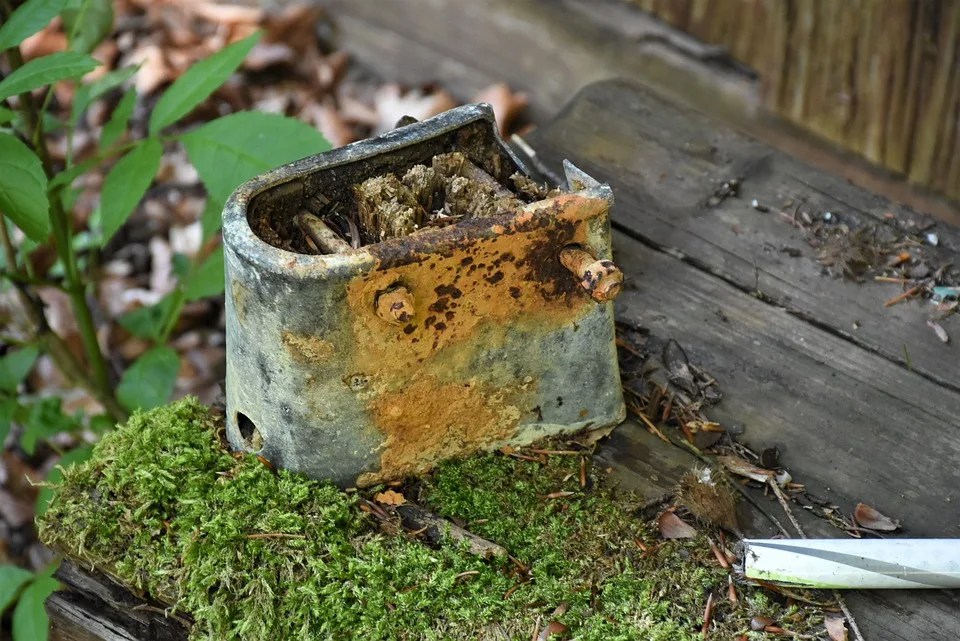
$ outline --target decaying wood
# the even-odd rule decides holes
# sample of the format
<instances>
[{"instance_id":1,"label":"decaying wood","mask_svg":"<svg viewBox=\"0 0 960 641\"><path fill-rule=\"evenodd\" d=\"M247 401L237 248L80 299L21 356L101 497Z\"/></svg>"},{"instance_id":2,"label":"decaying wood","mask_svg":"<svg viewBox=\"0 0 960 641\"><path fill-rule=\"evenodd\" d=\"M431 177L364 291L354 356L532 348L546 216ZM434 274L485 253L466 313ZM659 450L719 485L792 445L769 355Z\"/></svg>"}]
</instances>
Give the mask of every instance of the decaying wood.
<instances>
[{"instance_id":1,"label":"decaying wood","mask_svg":"<svg viewBox=\"0 0 960 641\"><path fill-rule=\"evenodd\" d=\"M163 604L150 602L139 598L101 573L80 567L66 559L54 576L64 587L47 599L46 605L51 624L50 641L186 641L188 633L183 614L167 616Z\"/></svg>"},{"instance_id":2,"label":"decaying wood","mask_svg":"<svg viewBox=\"0 0 960 641\"><path fill-rule=\"evenodd\" d=\"M902 220L921 217L759 143L628 83L607 82L586 89L558 119L527 138L544 160L558 167L560 158L570 158L591 175L610 181L616 193L614 255L628 282L617 302L618 319L649 329L651 339L679 341L691 361L704 367L723 389L723 401L707 413L724 426L743 424L747 433L738 438L759 451L776 444L782 453L781 462L814 495L828 497L848 512L862 500L903 521L906 536L951 537L956 533L957 460L960 455L960 397L952 354L925 325L926 308L914 302L883 308L889 292L874 283L856 284L824 276L799 230L774 214L753 209L751 199L775 203L787 198L804 198L818 208L879 221L890 211ZM875 591L849 594L850 604L866 639L885 641L920 638L948 641L960 627L960 596L943 591ZM601 444L599 456L616 461L616 475L625 485L638 480L648 488L666 444L639 428L621 428ZM706 202L720 183L742 176L741 195L711 207ZM835 527L800 510L798 515L810 536L838 536ZM938 233L955 245L958 231L940 223ZM908 343L914 370L905 369L902 344ZM778 251L782 245L804 248L797 258ZM752 534L763 522L747 519L743 529ZM706 154L693 151L706 145L715 149ZM852 329L856 318L864 332ZM950 249L942 259L955 260Z\"/></svg>"},{"instance_id":3,"label":"decaying wood","mask_svg":"<svg viewBox=\"0 0 960 641\"><path fill-rule=\"evenodd\" d=\"M471 532L419 506L408 504L397 506L396 510L401 516L404 527L410 530L421 531L428 540L439 543L448 537L458 542L467 541L471 553L484 558L505 557L509 554L506 549Z\"/></svg>"}]
</instances>

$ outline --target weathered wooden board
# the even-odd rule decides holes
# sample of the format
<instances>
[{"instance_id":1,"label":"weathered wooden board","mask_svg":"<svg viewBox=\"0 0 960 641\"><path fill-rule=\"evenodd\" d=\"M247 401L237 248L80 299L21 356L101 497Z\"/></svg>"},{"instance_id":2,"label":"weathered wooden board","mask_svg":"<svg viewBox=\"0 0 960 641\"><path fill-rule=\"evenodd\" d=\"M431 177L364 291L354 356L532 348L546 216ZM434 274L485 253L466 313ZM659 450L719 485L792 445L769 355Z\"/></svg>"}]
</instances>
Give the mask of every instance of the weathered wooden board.
<instances>
[{"instance_id":1,"label":"weathered wooden board","mask_svg":"<svg viewBox=\"0 0 960 641\"><path fill-rule=\"evenodd\" d=\"M960 77L955 71L956 51L960 38L960 2L929 3L918 0L866 0L855 2L751 0L628 0L705 41L727 47L735 57L760 72L764 105L793 122L893 170L907 174L916 183L931 186L954 197L960 196L960 161L957 157L958 122L956 117L960 96Z\"/></svg>"},{"instance_id":2,"label":"weathered wooden board","mask_svg":"<svg viewBox=\"0 0 960 641\"><path fill-rule=\"evenodd\" d=\"M882 226L914 220L920 227L934 221L856 187L835 175L821 171L764 144L720 125L704 115L628 82L610 81L594 85L580 93L556 120L533 133L529 141L556 167L561 157L571 158L587 172L612 183L618 203L613 217L622 230L649 245L681 252L687 261L747 292L760 293L778 307L805 318L836 335L905 366L908 354L912 370L945 386L960 390L960 372L954 347L944 345L927 325L931 305L911 300L885 309L884 303L902 291L901 285L871 282L860 284L824 276L814 249L807 245L806 234L775 212L760 212L751 206L752 200L779 209L785 201L803 202L815 212L831 212L842 222L868 222ZM942 223L930 230L938 233L940 261L960 265L960 255L947 246L960 247L958 230ZM712 208L707 202L719 186L734 177L743 179L739 198L729 198ZM960 341L960 316L942 323ZM896 222L885 219L887 212L896 214ZM802 253L792 258L785 250Z\"/></svg>"},{"instance_id":3,"label":"weathered wooden board","mask_svg":"<svg viewBox=\"0 0 960 641\"><path fill-rule=\"evenodd\" d=\"M853 153L839 154L836 148L792 127L779 116L762 109L758 81L750 70L737 64L724 50L732 44L723 38L709 45L621 0L364 0L313 0L329 9L337 46L346 48L355 59L384 78L414 86L437 82L465 101L493 82L505 82L530 96L532 118L540 123L555 115L577 90L594 81L616 77L639 79L674 99L699 108L747 132L808 159L871 190L959 222L956 204L918 194L900 179L868 165ZM892 158L908 153L915 141L902 137L916 117L916 102L922 94L914 87L906 90L910 100L864 105L863 94L877 91L881 81L866 72L857 73L856 103L847 106L856 113L850 136L858 136L859 128L871 126L870 139L888 138L880 162L898 169ZM790 5L778 0L706 0L714 5L738 5L764 44L782 36L766 33L751 8L757 5ZM941 141L933 167L941 185L958 171L960 155L950 151L948 140ZM706 38L710 29L748 42L744 29L706 20L693 31ZM900 24L905 5L909 0L891 0L897 11L874 11L872 19L883 20L883 30ZM904 64L911 54L906 50L881 67L897 66L891 84L904 88L907 71L919 77ZM913 44L925 42L917 34L929 26L906 19L903 32ZM924 136L950 124L933 116L924 118ZM656 12L692 4L690 0L657 1ZM925 112L939 113L940 102L923 105ZM841 90L829 99L839 103L847 98ZM890 123L890 133L876 131L885 121ZM864 54L858 66L871 59ZM825 5L811 0L804 5ZM776 66L778 58L766 61Z\"/></svg>"},{"instance_id":4,"label":"weathered wooden board","mask_svg":"<svg viewBox=\"0 0 960 641\"><path fill-rule=\"evenodd\" d=\"M167 617L160 604L139 598L101 573L86 570L69 561L64 561L55 576L65 588L48 598L46 605L51 624L50 637L52 641L186 641L188 634L181 615Z\"/></svg>"},{"instance_id":5,"label":"weathered wooden board","mask_svg":"<svg viewBox=\"0 0 960 641\"><path fill-rule=\"evenodd\" d=\"M571 157L589 173L613 184L617 200L614 215L619 227L642 242L617 233L614 256L632 284L617 301L619 318L643 325L660 338L676 338L691 358L718 379L726 397L711 415L724 423L744 422L747 442L759 449L777 444L795 479L848 510L861 500L905 520L907 535L954 537L960 526L960 474L955 463L960 455L960 399L957 360L938 340L926 346L923 311L912 305L885 311L881 305L890 292L871 286L857 286L822 277L810 256L787 260L764 252L764 244L798 243L794 228L733 199L714 209L703 206L719 180L745 174L744 199L768 197L781 189L807 189L811 199L829 198L864 215L883 214L886 203L669 103L642 89L619 83L605 83L585 90L556 121L530 138L548 161ZM875 592L852 597L867 639L954 639L960 626L960 595L946 592ZM903 355L884 346L910 343L913 372L898 362ZM719 161L694 155L705 144L718 147ZM810 533L836 537L837 532L814 522ZM773 302L753 296L759 269L761 289ZM862 321L864 333L848 330L854 318ZM867 312L883 316L883 323L870 324ZM941 236L953 239L957 230L941 229ZM750 231L733 233L733 224Z\"/></svg>"}]
</instances>

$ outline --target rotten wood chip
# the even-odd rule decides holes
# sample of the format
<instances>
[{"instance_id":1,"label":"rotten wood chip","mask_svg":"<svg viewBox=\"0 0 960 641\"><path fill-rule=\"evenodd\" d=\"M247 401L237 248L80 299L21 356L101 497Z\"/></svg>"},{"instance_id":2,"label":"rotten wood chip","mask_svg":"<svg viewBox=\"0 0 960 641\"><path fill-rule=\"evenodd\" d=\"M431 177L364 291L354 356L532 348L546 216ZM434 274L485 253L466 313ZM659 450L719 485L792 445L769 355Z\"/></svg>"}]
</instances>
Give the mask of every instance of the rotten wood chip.
<instances>
[{"instance_id":1,"label":"rotten wood chip","mask_svg":"<svg viewBox=\"0 0 960 641\"><path fill-rule=\"evenodd\" d=\"M854 518L857 524L867 529L878 531L892 532L900 528L901 524L899 520L888 517L884 515L871 506L863 503L859 503L854 510Z\"/></svg>"},{"instance_id":2,"label":"rotten wood chip","mask_svg":"<svg viewBox=\"0 0 960 641\"><path fill-rule=\"evenodd\" d=\"M720 456L717 460L730 472L736 475L747 478L762 483L767 483L770 478L774 476L775 472L758 467L741 458L736 456L729 455L727 456Z\"/></svg>"},{"instance_id":3,"label":"rotten wood chip","mask_svg":"<svg viewBox=\"0 0 960 641\"><path fill-rule=\"evenodd\" d=\"M825 619L825 628L831 640L832 641L847 641L848 635L844 619L843 617L831 616L827 616Z\"/></svg>"},{"instance_id":4,"label":"rotten wood chip","mask_svg":"<svg viewBox=\"0 0 960 641\"><path fill-rule=\"evenodd\" d=\"M679 518L673 512L668 510L660 514L657 520L658 528L662 538L669 539L694 538L697 533L696 529Z\"/></svg>"},{"instance_id":5,"label":"rotten wood chip","mask_svg":"<svg viewBox=\"0 0 960 641\"><path fill-rule=\"evenodd\" d=\"M406 503L405 497L400 493L393 490L386 490L375 495L374 500L379 503L386 505L398 506Z\"/></svg>"}]
</instances>

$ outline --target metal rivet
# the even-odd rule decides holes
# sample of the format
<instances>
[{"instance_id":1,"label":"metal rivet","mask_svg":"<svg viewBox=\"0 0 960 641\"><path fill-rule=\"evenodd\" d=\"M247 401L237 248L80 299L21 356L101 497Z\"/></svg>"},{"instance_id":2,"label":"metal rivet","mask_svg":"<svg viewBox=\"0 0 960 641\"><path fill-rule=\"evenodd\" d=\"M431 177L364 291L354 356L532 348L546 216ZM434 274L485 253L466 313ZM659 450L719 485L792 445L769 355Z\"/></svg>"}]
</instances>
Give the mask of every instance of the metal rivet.
<instances>
[{"instance_id":1,"label":"metal rivet","mask_svg":"<svg viewBox=\"0 0 960 641\"><path fill-rule=\"evenodd\" d=\"M599 260L579 246L571 245L561 250L559 257L561 263L577 277L581 286L598 302L604 302L612 300L618 296L622 288L623 280L623 275L621 271L612 261L604 259Z\"/></svg>"},{"instance_id":2,"label":"metal rivet","mask_svg":"<svg viewBox=\"0 0 960 641\"><path fill-rule=\"evenodd\" d=\"M405 286L398 286L378 294L376 301L376 313L382 319L394 325L403 325L411 321L415 314L413 296Z\"/></svg>"}]
</instances>

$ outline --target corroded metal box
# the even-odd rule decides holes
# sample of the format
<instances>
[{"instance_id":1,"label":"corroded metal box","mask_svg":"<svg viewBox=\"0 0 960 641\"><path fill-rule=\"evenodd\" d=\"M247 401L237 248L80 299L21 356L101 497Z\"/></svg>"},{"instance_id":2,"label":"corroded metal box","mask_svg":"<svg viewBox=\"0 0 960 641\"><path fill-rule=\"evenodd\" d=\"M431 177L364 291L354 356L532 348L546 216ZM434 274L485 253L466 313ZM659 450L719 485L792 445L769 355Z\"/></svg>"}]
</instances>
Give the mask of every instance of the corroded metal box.
<instances>
[{"instance_id":1,"label":"corroded metal box","mask_svg":"<svg viewBox=\"0 0 960 641\"><path fill-rule=\"evenodd\" d=\"M612 302L623 279L611 262L609 211L613 192L567 163L567 190L536 193L523 162L500 140L489 105L469 105L385 134L281 167L245 183L233 194L224 211L227 351L227 437L236 450L256 451L276 465L345 486L365 486L425 470L444 458L507 445L525 444L545 435L616 424L625 418L616 353ZM394 183L443 156L458 162L428 206L417 206L410 233L391 234L364 226L361 184L375 176L387 176ZM506 199L497 211L456 216L445 198L469 181L462 177L481 178L477 188ZM525 195L508 187L529 186Z\"/></svg>"}]
</instances>

